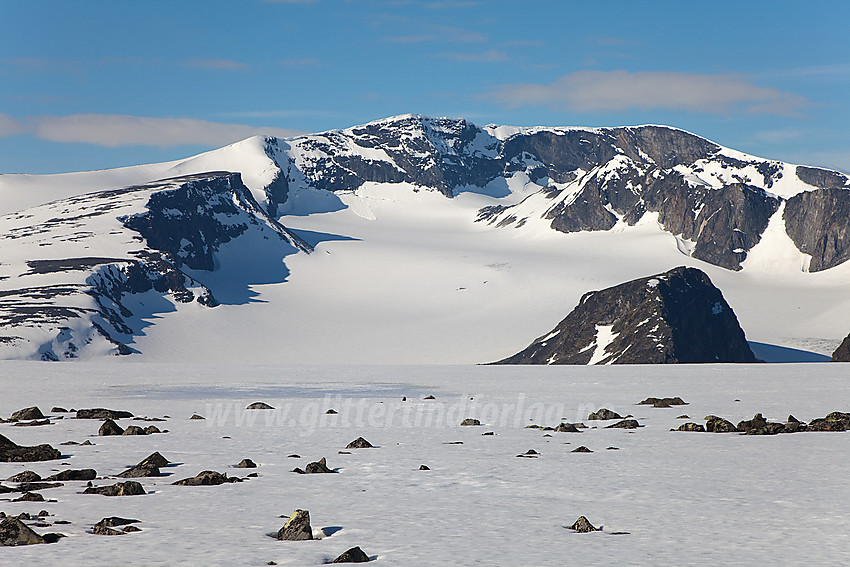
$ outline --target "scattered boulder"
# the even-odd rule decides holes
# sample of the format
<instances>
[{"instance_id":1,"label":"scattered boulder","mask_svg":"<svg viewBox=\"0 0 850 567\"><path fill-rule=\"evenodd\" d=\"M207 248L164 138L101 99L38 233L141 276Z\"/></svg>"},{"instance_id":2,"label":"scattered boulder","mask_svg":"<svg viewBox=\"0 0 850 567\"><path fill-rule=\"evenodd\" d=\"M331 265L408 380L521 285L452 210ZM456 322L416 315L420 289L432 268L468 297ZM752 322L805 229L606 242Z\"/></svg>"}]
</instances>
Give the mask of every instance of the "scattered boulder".
<instances>
[{"instance_id":1,"label":"scattered boulder","mask_svg":"<svg viewBox=\"0 0 850 567\"><path fill-rule=\"evenodd\" d=\"M699 432L705 432L706 430L704 426L700 424L690 422L681 425L676 431Z\"/></svg>"},{"instance_id":2,"label":"scattered boulder","mask_svg":"<svg viewBox=\"0 0 850 567\"><path fill-rule=\"evenodd\" d=\"M651 405L657 408L664 408L674 406L689 405L683 399L677 396L678 397L668 397L662 398L650 397L638 403L638 405Z\"/></svg>"},{"instance_id":3,"label":"scattered boulder","mask_svg":"<svg viewBox=\"0 0 850 567\"><path fill-rule=\"evenodd\" d=\"M374 446L369 442L362 437L358 437L358 438L351 442L346 446L346 449L365 448L374 448Z\"/></svg>"},{"instance_id":4,"label":"scattered boulder","mask_svg":"<svg viewBox=\"0 0 850 567\"><path fill-rule=\"evenodd\" d=\"M253 410L270 409L274 409L273 407L266 403L262 402L256 402L251 404L245 409Z\"/></svg>"},{"instance_id":5,"label":"scattered boulder","mask_svg":"<svg viewBox=\"0 0 850 567\"><path fill-rule=\"evenodd\" d=\"M812 431L845 431L850 429L850 413L837 412L832 412L823 418L816 418L809 423L808 429Z\"/></svg>"},{"instance_id":6,"label":"scattered boulder","mask_svg":"<svg viewBox=\"0 0 850 567\"><path fill-rule=\"evenodd\" d=\"M588 415L587 420L604 420L621 419L624 417L617 413L612 411L605 408L602 408L596 412L593 412Z\"/></svg>"},{"instance_id":7,"label":"scattered boulder","mask_svg":"<svg viewBox=\"0 0 850 567\"><path fill-rule=\"evenodd\" d=\"M349 549L332 561L332 563L356 563L369 562L370 558L363 552L359 546Z\"/></svg>"},{"instance_id":8,"label":"scattered boulder","mask_svg":"<svg viewBox=\"0 0 850 567\"><path fill-rule=\"evenodd\" d=\"M676 419L690 419L690 418L687 414L683 414L681 415L676 417Z\"/></svg>"},{"instance_id":9,"label":"scattered boulder","mask_svg":"<svg viewBox=\"0 0 850 567\"><path fill-rule=\"evenodd\" d=\"M285 524L277 533L277 540L295 541L312 540L313 538L309 512L306 510L299 509L294 511Z\"/></svg>"},{"instance_id":10,"label":"scattered boulder","mask_svg":"<svg viewBox=\"0 0 850 567\"><path fill-rule=\"evenodd\" d=\"M434 400L436 399L433 395L429 395L423 398L425 400Z\"/></svg>"},{"instance_id":11,"label":"scattered boulder","mask_svg":"<svg viewBox=\"0 0 850 567\"><path fill-rule=\"evenodd\" d=\"M206 418L196 413L189 418L191 420L205 420Z\"/></svg>"},{"instance_id":12,"label":"scattered boulder","mask_svg":"<svg viewBox=\"0 0 850 567\"><path fill-rule=\"evenodd\" d=\"M44 497L40 494L35 492L30 492L26 491L28 492L24 492L22 496L11 501L15 502L41 502L45 501Z\"/></svg>"},{"instance_id":13,"label":"scattered boulder","mask_svg":"<svg viewBox=\"0 0 850 567\"><path fill-rule=\"evenodd\" d=\"M22 421L14 423L14 426L22 427L27 426L35 426L52 425L49 419L44 419L42 420L30 421L24 422Z\"/></svg>"},{"instance_id":14,"label":"scattered boulder","mask_svg":"<svg viewBox=\"0 0 850 567\"><path fill-rule=\"evenodd\" d=\"M734 432L738 430L735 425L729 421L714 415L710 415L705 417L706 423L705 428L707 432L722 433Z\"/></svg>"},{"instance_id":15,"label":"scattered boulder","mask_svg":"<svg viewBox=\"0 0 850 567\"><path fill-rule=\"evenodd\" d=\"M153 434L157 434L165 432L161 430L155 426L151 425L144 428L144 433L148 435Z\"/></svg>"},{"instance_id":16,"label":"scattered boulder","mask_svg":"<svg viewBox=\"0 0 850 567\"><path fill-rule=\"evenodd\" d=\"M142 495L146 493L143 487L139 482L133 481L126 481L121 483L117 483L112 485L99 487L89 487L82 494L98 494L106 496L121 496Z\"/></svg>"},{"instance_id":17,"label":"scattered boulder","mask_svg":"<svg viewBox=\"0 0 850 567\"><path fill-rule=\"evenodd\" d=\"M459 424L462 426L480 426L481 424L479 420L478 419L470 418L466 418Z\"/></svg>"},{"instance_id":18,"label":"scattered boulder","mask_svg":"<svg viewBox=\"0 0 850 567\"><path fill-rule=\"evenodd\" d=\"M255 468L258 466L250 459L246 458L241 461L237 464L233 466L236 468Z\"/></svg>"},{"instance_id":19,"label":"scattered boulder","mask_svg":"<svg viewBox=\"0 0 850 567\"><path fill-rule=\"evenodd\" d=\"M34 482L42 480L40 476L36 473L29 470L27 470L20 473L14 475L6 479L7 481L12 482L22 483L29 482Z\"/></svg>"},{"instance_id":20,"label":"scattered boulder","mask_svg":"<svg viewBox=\"0 0 850 567\"><path fill-rule=\"evenodd\" d=\"M62 407L56 406L55 406L51 409L51 413L68 413L68 410Z\"/></svg>"},{"instance_id":21,"label":"scattered boulder","mask_svg":"<svg viewBox=\"0 0 850 567\"><path fill-rule=\"evenodd\" d=\"M30 492L54 488L64 486L64 484L60 482L25 482L18 485L17 491L22 492Z\"/></svg>"},{"instance_id":22,"label":"scattered boulder","mask_svg":"<svg viewBox=\"0 0 850 567\"><path fill-rule=\"evenodd\" d=\"M491 431L489 431L482 434L484 436L494 436L495 434L495 432Z\"/></svg>"},{"instance_id":23,"label":"scattered boulder","mask_svg":"<svg viewBox=\"0 0 850 567\"><path fill-rule=\"evenodd\" d=\"M79 470L73 469L71 470L66 470L46 478L47 481L86 481L95 479L97 475L96 471L93 469L81 469Z\"/></svg>"},{"instance_id":24,"label":"scattered boulder","mask_svg":"<svg viewBox=\"0 0 850 567\"><path fill-rule=\"evenodd\" d=\"M328 409L325 413L325 414L330 415L335 415L339 413L336 410L332 409Z\"/></svg>"},{"instance_id":25,"label":"scattered boulder","mask_svg":"<svg viewBox=\"0 0 850 567\"><path fill-rule=\"evenodd\" d=\"M594 451L592 451L588 448L585 446L581 446L571 451L573 453L591 453Z\"/></svg>"},{"instance_id":26,"label":"scattered boulder","mask_svg":"<svg viewBox=\"0 0 850 567\"><path fill-rule=\"evenodd\" d=\"M0 462L28 462L52 460L61 458L61 452L47 444L35 446L19 446L4 436L0 434Z\"/></svg>"},{"instance_id":27,"label":"scattered boulder","mask_svg":"<svg viewBox=\"0 0 850 567\"><path fill-rule=\"evenodd\" d=\"M305 468L304 474L329 473L334 473L338 472L327 467L326 460L324 457L319 460L320 461L308 463Z\"/></svg>"},{"instance_id":28,"label":"scattered boulder","mask_svg":"<svg viewBox=\"0 0 850 567\"><path fill-rule=\"evenodd\" d=\"M213 486L227 483L242 482L242 480L236 477L226 477L228 475L208 470L207 471L203 471L194 477L183 479L172 483L172 485L187 486Z\"/></svg>"},{"instance_id":29,"label":"scattered boulder","mask_svg":"<svg viewBox=\"0 0 850 567\"><path fill-rule=\"evenodd\" d=\"M128 436L135 435L145 435L147 434L144 428L134 425L130 425L123 431L122 435Z\"/></svg>"},{"instance_id":30,"label":"scattered boulder","mask_svg":"<svg viewBox=\"0 0 850 567\"><path fill-rule=\"evenodd\" d=\"M763 417L761 413L756 413L752 420L743 420L736 425L736 431L751 435L773 435L781 433L785 431L785 424L775 423L770 423Z\"/></svg>"},{"instance_id":31,"label":"scattered boulder","mask_svg":"<svg viewBox=\"0 0 850 567\"><path fill-rule=\"evenodd\" d=\"M555 433L556 432L581 433L581 432L575 424L563 422L554 428Z\"/></svg>"},{"instance_id":32,"label":"scattered boulder","mask_svg":"<svg viewBox=\"0 0 850 567\"><path fill-rule=\"evenodd\" d=\"M139 523L139 520L116 517L107 517L109 518L104 518L94 525L92 533L98 535L123 535L129 532L141 531L140 529L130 525L134 523ZM119 526L126 526L121 530L113 529Z\"/></svg>"},{"instance_id":33,"label":"scattered boulder","mask_svg":"<svg viewBox=\"0 0 850 567\"><path fill-rule=\"evenodd\" d=\"M616 423L606 426L606 428L616 428L631 429L635 429L641 427L638 421L634 419L625 419Z\"/></svg>"},{"instance_id":34,"label":"scattered boulder","mask_svg":"<svg viewBox=\"0 0 850 567\"><path fill-rule=\"evenodd\" d=\"M155 452L150 455L141 461L137 466L141 466L148 465L146 466L164 467L171 463L158 452Z\"/></svg>"},{"instance_id":35,"label":"scattered boulder","mask_svg":"<svg viewBox=\"0 0 850 567\"><path fill-rule=\"evenodd\" d=\"M16 490L10 487L0 484L0 494L6 494L11 493L16 491ZM0 515L0 519L1 518L5 516ZM0 512L1 515L3 513L1 512Z\"/></svg>"},{"instance_id":36,"label":"scattered boulder","mask_svg":"<svg viewBox=\"0 0 850 567\"><path fill-rule=\"evenodd\" d=\"M15 412L11 415L10 420L15 421L20 421L37 420L45 418L45 417L41 411L37 406L33 406L28 408L22 409Z\"/></svg>"},{"instance_id":37,"label":"scattered boulder","mask_svg":"<svg viewBox=\"0 0 850 567\"><path fill-rule=\"evenodd\" d=\"M114 436L123 435L126 431L118 425L111 419L106 419L99 429L98 432L98 436ZM135 425L130 427L136 427Z\"/></svg>"},{"instance_id":38,"label":"scattered boulder","mask_svg":"<svg viewBox=\"0 0 850 567\"><path fill-rule=\"evenodd\" d=\"M580 516L573 525L572 525L567 528L575 531L579 533L589 533L595 531L601 531L601 529L593 526L586 517Z\"/></svg>"},{"instance_id":39,"label":"scattered boulder","mask_svg":"<svg viewBox=\"0 0 850 567\"><path fill-rule=\"evenodd\" d=\"M422 464L421 466L420 464L419 470L427 471L428 470L432 470L426 465Z\"/></svg>"},{"instance_id":40,"label":"scattered boulder","mask_svg":"<svg viewBox=\"0 0 850 567\"><path fill-rule=\"evenodd\" d=\"M76 419L114 420L134 417L133 414L129 412L120 410L113 410L101 408L95 408L91 409L84 409L76 411Z\"/></svg>"},{"instance_id":41,"label":"scattered boulder","mask_svg":"<svg viewBox=\"0 0 850 567\"><path fill-rule=\"evenodd\" d=\"M120 478L133 478L156 477L162 476L158 466L150 464L142 464L140 463L116 475Z\"/></svg>"},{"instance_id":42,"label":"scattered boulder","mask_svg":"<svg viewBox=\"0 0 850 567\"><path fill-rule=\"evenodd\" d=\"M296 454L291 454L286 457L288 458L293 458L300 459L301 457L300 455Z\"/></svg>"},{"instance_id":43,"label":"scattered boulder","mask_svg":"<svg viewBox=\"0 0 850 567\"><path fill-rule=\"evenodd\" d=\"M0 546L17 546L46 543L43 537L41 537L19 519L12 517L7 517L0 522Z\"/></svg>"}]
</instances>

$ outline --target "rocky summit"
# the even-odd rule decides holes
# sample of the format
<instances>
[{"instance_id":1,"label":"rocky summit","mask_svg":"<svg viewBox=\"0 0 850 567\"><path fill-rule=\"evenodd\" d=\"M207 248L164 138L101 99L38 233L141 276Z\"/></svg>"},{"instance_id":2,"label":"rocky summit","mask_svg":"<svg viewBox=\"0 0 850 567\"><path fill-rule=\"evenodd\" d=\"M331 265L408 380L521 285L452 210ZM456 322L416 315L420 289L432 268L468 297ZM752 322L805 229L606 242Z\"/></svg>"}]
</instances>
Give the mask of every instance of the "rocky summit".
<instances>
[{"instance_id":1,"label":"rocky summit","mask_svg":"<svg viewBox=\"0 0 850 567\"><path fill-rule=\"evenodd\" d=\"M536 340L524 350L496 364L646 364L736 362L756 362L735 314L705 273L695 268L679 267L665 273L628 282L601 291L589 292L582 297L577 307L550 332Z\"/></svg>"}]
</instances>

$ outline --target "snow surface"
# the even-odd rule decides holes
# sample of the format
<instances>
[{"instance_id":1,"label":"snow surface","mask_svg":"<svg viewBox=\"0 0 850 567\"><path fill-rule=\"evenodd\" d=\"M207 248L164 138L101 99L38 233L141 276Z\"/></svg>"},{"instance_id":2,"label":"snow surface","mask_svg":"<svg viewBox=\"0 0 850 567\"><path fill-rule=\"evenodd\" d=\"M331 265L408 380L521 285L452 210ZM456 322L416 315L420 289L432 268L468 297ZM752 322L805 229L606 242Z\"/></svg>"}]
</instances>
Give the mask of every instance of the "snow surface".
<instances>
[{"instance_id":1,"label":"snow surface","mask_svg":"<svg viewBox=\"0 0 850 567\"><path fill-rule=\"evenodd\" d=\"M117 474L157 450L178 465L162 469L169 477L139 479L149 494L129 497L82 496L83 482L41 491L52 503L13 503L0 496L0 509L11 515L48 509L48 521L65 520L73 523L34 529L68 535L55 544L0 549L0 565L267 565L319 565L356 545L378 560L374 565L660 565L838 565L850 563L850 518L846 513L850 433L805 433L767 437L675 432L684 413L700 424L704 415L715 414L736 422L760 412L770 420L783 421L789 413L804 421L850 407L846 364L774 365L681 365L665 367L287 366L53 364L7 361L0 364L0 416L27 406L106 407L151 417L172 416L156 426L170 433L138 437L95 437L100 421L64 419L43 427L0 426L0 433L23 445L91 440L95 446L62 446L63 460L38 463L0 463L0 479L28 469L45 476L66 469L95 468L100 476ZM546 433L524 425L554 426L562 420L578 422L602 407L633 416L644 426L636 430L590 428L580 434ZM309 509L314 530L331 534L318 541L284 542L269 538L296 508ZM169 484L207 469L242 477L256 471L260 477L222 486L180 487ZM141 533L108 537L86 533L99 519L112 515L140 520ZM288 471L325 456L338 475L301 475ZM679 396L691 405L663 409L633 405L646 397ZM604 532L579 535L563 528L582 514ZM378 448L337 453L361 435ZM276 410L244 411L255 400L270 403ZM245 457L256 461L258 469L229 468ZM483 427L459 427L467 416L481 419ZM537 459L515 457L531 448L542 454ZM581 444L591 448L592 454L569 453ZM189 421L194 411L205 416L206 421ZM336 417L323 414L330 407L340 412Z\"/></svg>"}]
</instances>

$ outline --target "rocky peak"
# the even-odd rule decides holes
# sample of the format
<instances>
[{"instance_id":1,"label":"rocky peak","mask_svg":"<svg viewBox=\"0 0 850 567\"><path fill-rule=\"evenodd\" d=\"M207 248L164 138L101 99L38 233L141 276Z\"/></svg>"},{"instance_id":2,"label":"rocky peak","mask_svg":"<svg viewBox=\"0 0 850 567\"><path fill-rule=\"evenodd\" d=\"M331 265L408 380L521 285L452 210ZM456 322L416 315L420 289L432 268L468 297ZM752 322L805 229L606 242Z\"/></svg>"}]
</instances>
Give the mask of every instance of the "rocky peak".
<instances>
[{"instance_id":1,"label":"rocky peak","mask_svg":"<svg viewBox=\"0 0 850 567\"><path fill-rule=\"evenodd\" d=\"M679 267L665 273L638 279L599 291L589 292L582 297L577 307L550 332L536 340L520 353L498 362L498 364L645 364L723 362L756 362L755 358L731 308L706 274L695 268Z\"/></svg>"}]
</instances>

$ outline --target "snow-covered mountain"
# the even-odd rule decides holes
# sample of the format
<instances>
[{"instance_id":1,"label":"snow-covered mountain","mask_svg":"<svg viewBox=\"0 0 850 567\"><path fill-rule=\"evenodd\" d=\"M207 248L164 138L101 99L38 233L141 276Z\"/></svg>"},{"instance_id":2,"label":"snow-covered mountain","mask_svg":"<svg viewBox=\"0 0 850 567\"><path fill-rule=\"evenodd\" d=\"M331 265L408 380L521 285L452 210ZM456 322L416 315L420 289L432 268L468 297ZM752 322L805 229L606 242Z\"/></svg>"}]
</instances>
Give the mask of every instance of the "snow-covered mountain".
<instances>
[{"instance_id":1,"label":"snow-covered mountain","mask_svg":"<svg viewBox=\"0 0 850 567\"><path fill-rule=\"evenodd\" d=\"M554 326L585 292L686 264L705 270L730 302L751 341L829 354L849 331L850 300L845 291L850 279L850 179L842 173L748 156L678 129L661 126L588 128L477 126L465 120L404 115L346 129L289 139L253 138L185 160L112 170L48 176L0 175L0 231L2 235L0 356L7 358L57 358L98 356L103 353L137 352L156 360L233 360L309 362L480 362L505 358Z\"/></svg>"}]
</instances>

